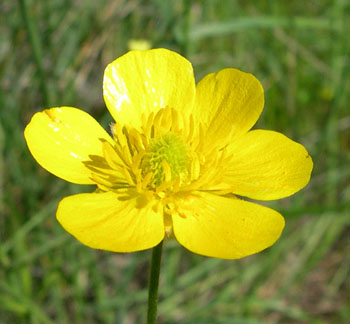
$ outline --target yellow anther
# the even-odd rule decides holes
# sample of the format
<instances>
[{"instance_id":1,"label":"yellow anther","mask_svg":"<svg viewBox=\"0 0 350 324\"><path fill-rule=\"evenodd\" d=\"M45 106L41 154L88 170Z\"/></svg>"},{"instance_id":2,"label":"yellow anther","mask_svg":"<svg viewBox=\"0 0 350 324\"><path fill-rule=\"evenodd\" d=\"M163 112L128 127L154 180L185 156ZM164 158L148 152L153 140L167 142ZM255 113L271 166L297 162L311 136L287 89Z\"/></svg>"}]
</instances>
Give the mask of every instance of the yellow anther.
<instances>
[{"instance_id":1,"label":"yellow anther","mask_svg":"<svg viewBox=\"0 0 350 324\"><path fill-rule=\"evenodd\" d=\"M127 141L123 132L123 129L121 125L117 123L113 123L112 125L111 123L111 128L112 134L117 143L118 143L122 146L123 146L127 145Z\"/></svg>"},{"instance_id":2,"label":"yellow anther","mask_svg":"<svg viewBox=\"0 0 350 324\"><path fill-rule=\"evenodd\" d=\"M190 115L189 123L188 128L189 129L187 137L188 142L190 143L192 142L192 138L194 133L194 122L193 115Z\"/></svg>"},{"instance_id":3,"label":"yellow anther","mask_svg":"<svg viewBox=\"0 0 350 324\"><path fill-rule=\"evenodd\" d=\"M163 192L169 188L173 185L173 182L165 182L156 187L156 191L158 194L162 192Z\"/></svg>"},{"instance_id":4,"label":"yellow anther","mask_svg":"<svg viewBox=\"0 0 350 324\"><path fill-rule=\"evenodd\" d=\"M110 126L116 144L102 142L102 149L104 162L91 161L89 167L96 182L102 190L131 186L141 193L150 192L157 195L157 199L161 200L170 193L177 193L188 190L194 190L213 187L214 179L216 187L220 189L223 187L216 185L218 179L222 180L222 167L227 159L226 149L220 150L220 146L208 143L209 147L205 143L206 139L205 128L202 124L195 125L193 115L185 115L173 108L165 107L160 109L155 113L143 114L141 131L135 128L123 126L117 123Z\"/></svg>"},{"instance_id":5,"label":"yellow anther","mask_svg":"<svg viewBox=\"0 0 350 324\"><path fill-rule=\"evenodd\" d=\"M118 169L122 166L120 162L122 162L119 157L115 150L109 142L104 141L102 144L102 147L103 155L106 161L110 167L114 169Z\"/></svg>"},{"instance_id":6,"label":"yellow anther","mask_svg":"<svg viewBox=\"0 0 350 324\"><path fill-rule=\"evenodd\" d=\"M199 177L200 173L200 164L198 156L194 152L194 155L191 163L190 176L191 180L195 180Z\"/></svg>"},{"instance_id":7,"label":"yellow anther","mask_svg":"<svg viewBox=\"0 0 350 324\"><path fill-rule=\"evenodd\" d=\"M143 148L144 150L143 142L141 138L140 133L135 130L136 129L131 129L129 132L130 143L132 147L133 148L135 148L139 153Z\"/></svg>"},{"instance_id":8,"label":"yellow anther","mask_svg":"<svg viewBox=\"0 0 350 324\"><path fill-rule=\"evenodd\" d=\"M131 166L132 164L133 157L132 157L129 146L125 146L123 147L122 148L123 160L128 166Z\"/></svg>"},{"instance_id":9,"label":"yellow anther","mask_svg":"<svg viewBox=\"0 0 350 324\"><path fill-rule=\"evenodd\" d=\"M146 152L145 151L141 151L135 155L133 159L132 165L131 166L131 170L132 168L133 172L136 172L137 169L139 169L141 161L144 156Z\"/></svg>"},{"instance_id":10,"label":"yellow anther","mask_svg":"<svg viewBox=\"0 0 350 324\"><path fill-rule=\"evenodd\" d=\"M134 186L135 184L128 170L124 167L123 166L122 171L123 173L127 182L130 186Z\"/></svg>"},{"instance_id":11,"label":"yellow anther","mask_svg":"<svg viewBox=\"0 0 350 324\"><path fill-rule=\"evenodd\" d=\"M162 112L163 112L161 120L161 124L160 127L165 131L170 131L170 130L172 123L172 119L171 112L170 108L166 107L165 107Z\"/></svg>"},{"instance_id":12,"label":"yellow anther","mask_svg":"<svg viewBox=\"0 0 350 324\"><path fill-rule=\"evenodd\" d=\"M178 133L180 129L179 120L179 115L175 109L171 109L171 115L172 121L171 130L176 133Z\"/></svg>"},{"instance_id":13,"label":"yellow anther","mask_svg":"<svg viewBox=\"0 0 350 324\"><path fill-rule=\"evenodd\" d=\"M155 116L153 122L153 126L154 132L153 136L156 137L159 135L158 132L160 128L160 120L162 116L164 108L163 108L159 110Z\"/></svg>"},{"instance_id":14,"label":"yellow anther","mask_svg":"<svg viewBox=\"0 0 350 324\"><path fill-rule=\"evenodd\" d=\"M143 187L141 188L146 188L151 181L153 176L153 173L151 172L147 173L149 174L145 174L147 175L143 178L141 186Z\"/></svg>"},{"instance_id":15,"label":"yellow anther","mask_svg":"<svg viewBox=\"0 0 350 324\"><path fill-rule=\"evenodd\" d=\"M180 177L181 176L177 177L175 181L173 183L173 192L175 193L179 191L180 187L181 180Z\"/></svg>"},{"instance_id":16,"label":"yellow anther","mask_svg":"<svg viewBox=\"0 0 350 324\"><path fill-rule=\"evenodd\" d=\"M163 169L164 179L165 182L167 182L171 181L172 176L172 172L170 167L168 163L166 162L168 161L163 160L160 165Z\"/></svg>"},{"instance_id":17,"label":"yellow anther","mask_svg":"<svg viewBox=\"0 0 350 324\"><path fill-rule=\"evenodd\" d=\"M154 123L154 114L153 112L148 116L147 121L144 128L143 127L143 131L144 133L146 138L150 139L151 137L152 126Z\"/></svg>"}]
</instances>

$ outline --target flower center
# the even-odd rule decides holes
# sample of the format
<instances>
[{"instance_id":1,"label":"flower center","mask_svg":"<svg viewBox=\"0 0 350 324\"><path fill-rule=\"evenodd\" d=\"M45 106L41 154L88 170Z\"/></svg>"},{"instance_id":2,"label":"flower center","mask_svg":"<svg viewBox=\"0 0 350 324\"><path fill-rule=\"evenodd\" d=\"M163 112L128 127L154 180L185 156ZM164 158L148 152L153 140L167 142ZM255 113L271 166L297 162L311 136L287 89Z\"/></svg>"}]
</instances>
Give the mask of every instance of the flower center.
<instances>
[{"instance_id":1,"label":"flower center","mask_svg":"<svg viewBox=\"0 0 350 324\"><path fill-rule=\"evenodd\" d=\"M150 201L155 195L163 199L163 204L169 204L170 195L176 194L180 192L186 192L202 190L226 190L226 187L222 185L224 168L229 158L226 153L226 149L212 144L206 140L203 124L195 124L192 115L188 116L168 107L166 107L156 112L141 116L142 120L141 130L117 123L110 125L114 141L101 140L103 156L89 156L90 160L83 163L91 172L91 177L101 190L105 191L114 190L124 190L128 188L135 188L137 192L145 194Z\"/></svg>"},{"instance_id":2,"label":"flower center","mask_svg":"<svg viewBox=\"0 0 350 324\"><path fill-rule=\"evenodd\" d=\"M162 136L153 140L147 149L141 165L144 175L145 175L152 171L153 176L151 182L152 186L156 187L165 182L174 180L179 177L185 172L188 159L186 146L182 138L177 134L176 134L170 132Z\"/></svg>"}]
</instances>

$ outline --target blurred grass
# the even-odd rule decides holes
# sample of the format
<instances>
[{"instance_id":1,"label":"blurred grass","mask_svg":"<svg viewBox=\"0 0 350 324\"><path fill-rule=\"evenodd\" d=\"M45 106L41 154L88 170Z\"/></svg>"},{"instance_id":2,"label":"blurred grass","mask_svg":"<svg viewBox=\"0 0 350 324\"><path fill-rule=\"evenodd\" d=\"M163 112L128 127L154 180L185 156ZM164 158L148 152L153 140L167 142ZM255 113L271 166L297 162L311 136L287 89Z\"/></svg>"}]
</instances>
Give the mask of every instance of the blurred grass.
<instances>
[{"instance_id":1,"label":"blurred grass","mask_svg":"<svg viewBox=\"0 0 350 324\"><path fill-rule=\"evenodd\" d=\"M236 261L224 261L193 255L173 241L166 243L162 267L159 311L161 323L240 324L285 323L338 324L350 322L350 288L349 284L350 248L350 120L349 108L350 74L349 56L350 6L346 0L294 1L233 1L211 0L196 1L140 0L61 1L7 0L0 2L0 233L0 323L143 323L147 294L147 273L150 251L123 255L91 250L79 244L58 225L54 216L58 200L67 195L92 188L70 185L48 174L35 163L27 150L22 133L32 114L48 106L72 105L86 110L107 126L111 119L104 105L101 92L103 69L108 63L127 51L127 42L133 38L146 38L156 47L165 47L184 53L192 62L198 79L209 73L225 67L235 67L256 75L264 84L266 99L265 109L257 127L281 131L306 146L314 160L315 166L311 184L292 198L270 203L286 216L287 225L283 235L276 245L260 254Z\"/></svg>"}]
</instances>

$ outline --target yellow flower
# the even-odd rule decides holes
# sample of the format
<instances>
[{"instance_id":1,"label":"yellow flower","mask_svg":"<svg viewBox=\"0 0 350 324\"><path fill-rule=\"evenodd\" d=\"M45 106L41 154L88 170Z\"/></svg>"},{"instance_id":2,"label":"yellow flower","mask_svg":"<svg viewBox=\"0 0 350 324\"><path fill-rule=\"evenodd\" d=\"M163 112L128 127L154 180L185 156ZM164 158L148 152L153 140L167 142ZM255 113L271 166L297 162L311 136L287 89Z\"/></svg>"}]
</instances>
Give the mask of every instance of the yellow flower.
<instances>
[{"instance_id":1,"label":"yellow flower","mask_svg":"<svg viewBox=\"0 0 350 324\"><path fill-rule=\"evenodd\" d=\"M258 204L238 198L242 196L257 200L275 200L292 195L308 183L312 168L312 160L303 146L276 132L265 130L250 130L262 112L264 101L263 88L255 76L231 68L207 75L195 86L192 65L183 57L165 48L145 51L131 51L108 65L104 73L103 90L105 102L115 121L111 126L112 137L88 114L78 109L69 107L51 108L35 114L25 130L25 137L30 151L39 164L53 174L72 183L97 185L96 192L77 194L64 198L58 205L57 218L64 228L81 242L89 247L119 252L131 252L155 247L165 236L174 235L181 245L197 254L226 259L240 258L260 251L272 245L279 237L284 226L284 219L278 212Z\"/></svg>"},{"instance_id":2,"label":"yellow flower","mask_svg":"<svg viewBox=\"0 0 350 324\"><path fill-rule=\"evenodd\" d=\"M131 50L149 50L152 46L151 47L151 42L146 39L130 39L127 44L130 51Z\"/></svg>"}]
</instances>

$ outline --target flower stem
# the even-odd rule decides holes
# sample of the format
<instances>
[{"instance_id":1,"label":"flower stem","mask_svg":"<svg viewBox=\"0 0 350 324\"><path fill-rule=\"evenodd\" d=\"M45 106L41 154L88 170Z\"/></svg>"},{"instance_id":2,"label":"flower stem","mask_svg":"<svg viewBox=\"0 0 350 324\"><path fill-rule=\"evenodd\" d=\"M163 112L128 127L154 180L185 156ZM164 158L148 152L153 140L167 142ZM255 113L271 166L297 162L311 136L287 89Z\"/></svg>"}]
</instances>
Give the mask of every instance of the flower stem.
<instances>
[{"instance_id":1,"label":"flower stem","mask_svg":"<svg viewBox=\"0 0 350 324\"><path fill-rule=\"evenodd\" d=\"M149 281L148 298L148 307L147 320L147 324L155 324L157 317L157 309L158 291L159 281L160 269L162 252L163 240L158 245L154 247L152 251L152 255L150 273Z\"/></svg>"}]
</instances>

